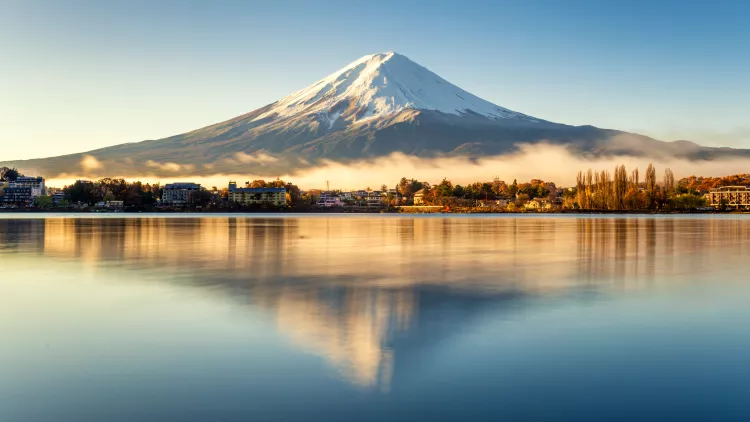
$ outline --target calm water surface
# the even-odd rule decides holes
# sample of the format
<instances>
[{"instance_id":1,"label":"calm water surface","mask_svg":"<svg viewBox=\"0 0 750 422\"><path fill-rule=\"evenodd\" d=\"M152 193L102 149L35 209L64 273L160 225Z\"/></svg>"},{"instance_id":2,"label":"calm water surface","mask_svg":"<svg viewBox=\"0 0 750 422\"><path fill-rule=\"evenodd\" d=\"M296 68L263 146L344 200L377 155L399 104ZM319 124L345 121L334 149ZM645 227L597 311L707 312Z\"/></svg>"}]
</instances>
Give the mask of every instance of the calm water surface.
<instances>
[{"instance_id":1,"label":"calm water surface","mask_svg":"<svg viewBox=\"0 0 750 422\"><path fill-rule=\"evenodd\" d=\"M81 217L17 218L5 214L0 220L0 422L173 421L393 421L397 420L616 421L750 421L750 218L740 217L546 217L340 216Z\"/></svg>"}]
</instances>

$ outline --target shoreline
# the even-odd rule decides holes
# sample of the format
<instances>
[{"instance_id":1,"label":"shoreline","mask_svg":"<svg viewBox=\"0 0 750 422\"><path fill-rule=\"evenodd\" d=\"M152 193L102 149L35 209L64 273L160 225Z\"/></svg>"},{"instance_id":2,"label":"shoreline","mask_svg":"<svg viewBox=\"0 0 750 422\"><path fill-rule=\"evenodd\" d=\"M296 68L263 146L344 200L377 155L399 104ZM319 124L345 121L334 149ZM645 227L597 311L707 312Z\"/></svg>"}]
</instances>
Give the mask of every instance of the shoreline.
<instances>
[{"instance_id":1,"label":"shoreline","mask_svg":"<svg viewBox=\"0 0 750 422\"><path fill-rule=\"evenodd\" d=\"M93 214L146 214L150 215L173 214L197 214L201 215L220 214L319 214L331 215L338 214L391 214L414 215L462 215L466 214L489 215L716 215L739 215L750 214L750 211L734 210L722 211L718 210L708 211L660 211L638 210L569 210L547 211L496 211L470 210L423 212L404 212L398 209L360 210L339 210L325 209L303 210L228 210L224 209L208 210L136 210L124 211L53 209L55 210L23 209L0 209L0 214Z\"/></svg>"}]
</instances>

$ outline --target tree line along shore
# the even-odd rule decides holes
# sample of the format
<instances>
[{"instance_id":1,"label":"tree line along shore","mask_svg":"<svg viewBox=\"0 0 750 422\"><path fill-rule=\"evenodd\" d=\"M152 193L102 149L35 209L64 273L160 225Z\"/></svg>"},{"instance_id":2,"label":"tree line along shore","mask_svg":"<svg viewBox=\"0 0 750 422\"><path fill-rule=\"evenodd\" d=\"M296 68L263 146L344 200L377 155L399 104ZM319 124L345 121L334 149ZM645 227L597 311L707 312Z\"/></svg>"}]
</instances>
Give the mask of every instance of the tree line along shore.
<instances>
[{"instance_id":1,"label":"tree line along shore","mask_svg":"<svg viewBox=\"0 0 750 422\"><path fill-rule=\"evenodd\" d=\"M676 180L672 171L666 168L659 177L655 167L649 164L642 175L639 169L628 171L624 165L616 165L613 171L588 169L577 173L575 186L559 187L553 182L536 179L525 182L514 180L510 183L498 179L461 185L445 179L436 184L403 177L390 187L386 183L376 189L345 190L301 189L295 184L279 180L255 180L238 189L233 181L225 188L205 188L195 183L152 184L120 179L79 180L61 188L43 187L43 178L23 176L16 169L0 168L0 209L7 211L76 211L129 211L152 212L196 211L205 212L265 211L320 212L441 212L464 213L491 212L637 212L641 213L735 211L747 209L750 196L750 174L739 174L722 177L707 177L691 176ZM9 193L18 188L19 181L29 179L35 181L42 180L43 192L22 203L9 201ZM185 199L179 202L166 200L174 197L172 189L189 189L177 197ZM267 201L267 192L274 192L274 201Z\"/></svg>"}]
</instances>

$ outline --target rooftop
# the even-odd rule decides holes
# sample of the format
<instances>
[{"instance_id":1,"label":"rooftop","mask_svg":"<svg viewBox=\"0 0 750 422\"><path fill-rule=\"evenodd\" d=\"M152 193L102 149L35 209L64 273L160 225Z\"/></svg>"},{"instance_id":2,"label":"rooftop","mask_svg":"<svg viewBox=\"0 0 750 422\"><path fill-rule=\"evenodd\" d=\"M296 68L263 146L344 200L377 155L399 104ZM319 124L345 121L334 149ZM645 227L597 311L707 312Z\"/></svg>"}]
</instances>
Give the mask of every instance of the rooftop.
<instances>
[{"instance_id":1,"label":"rooftop","mask_svg":"<svg viewBox=\"0 0 750 422\"><path fill-rule=\"evenodd\" d=\"M282 187L282 188L265 187L263 188L235 188L229 192L250 193L277 193L286 192L286 189Z\"/></svg>"},{"instance_id":2,"label":"rooftop","mask_svg":"<svg viewBox=\"0 0 750 422\"><path fill-rule=\"evenodd\" d=\"M189 182L179 182L175 183L172 183L165 185L164 189L200 189L202 185L198 184Z\"/></svg>"},{"instance_id":3,"label":"rooftop","mask_svg":"<svg viewBox=\"0 0 750 422\"><path fill-rule=\"evenodd\" d=\"M750 191L750 187L744 186L725 186L721 187L715 188L710 189L711 192L724 191Z\"/></svg>"}]
</instances>

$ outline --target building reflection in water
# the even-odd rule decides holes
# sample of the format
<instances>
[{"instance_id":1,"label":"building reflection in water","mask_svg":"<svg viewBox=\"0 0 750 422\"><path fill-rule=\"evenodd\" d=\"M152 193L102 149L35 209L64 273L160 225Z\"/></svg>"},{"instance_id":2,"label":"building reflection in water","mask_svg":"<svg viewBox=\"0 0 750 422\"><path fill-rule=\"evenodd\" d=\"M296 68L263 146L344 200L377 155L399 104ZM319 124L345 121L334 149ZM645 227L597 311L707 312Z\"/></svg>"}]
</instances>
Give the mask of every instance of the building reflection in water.
<instances>
[{"instance_id":1,"label":"building reflection in water","mask_svg":"<svg viewBox=\"0 0 750 422\"><path fill-rule=\"evenodd\" d=\"M496 309L538 298L594 290L607 292L646 288L671 281L674 274L705 274L708 279L723 262L744 260L749 252L750 227L746 220L730 218L608 217L575 218L567 217L550 218L318 217L286 217L136 218L0 220L0 252L11 255L21 249L56 259L79 263L88 271L122 271L147 273L160 281L210 289L212 293L273 313L278 328L296 346L325 359L347 379L357 384L385 388L397 373L400 346L404 351L451 334L451 328L488 306ZM443 325L435 318L420 322L419 314L450 308Z\"/></svg>"}]
</instances>

